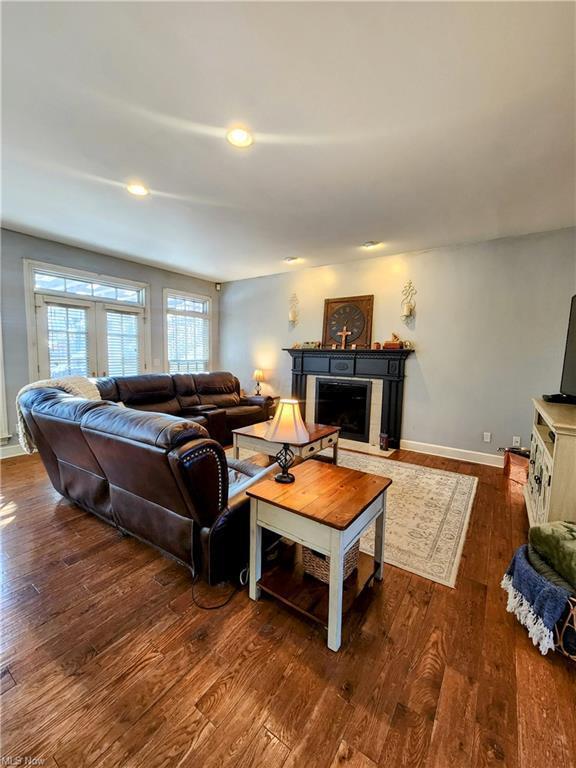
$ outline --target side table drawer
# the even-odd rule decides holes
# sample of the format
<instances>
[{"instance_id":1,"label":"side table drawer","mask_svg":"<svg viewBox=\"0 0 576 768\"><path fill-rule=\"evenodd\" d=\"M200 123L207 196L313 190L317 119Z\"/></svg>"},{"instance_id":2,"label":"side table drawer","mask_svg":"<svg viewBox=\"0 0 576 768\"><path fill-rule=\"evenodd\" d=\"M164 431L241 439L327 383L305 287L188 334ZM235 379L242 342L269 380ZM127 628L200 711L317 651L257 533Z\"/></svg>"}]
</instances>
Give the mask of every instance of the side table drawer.
<instances>
[{"instance_id":1,"label":"side table drawer","mask_svg":"<svg viewBox=\"0 0 576 768\"><path fill-rule=\"evenodd\" d=\"M338 436L339 435L335 434L322 439L322 447L323 449L331 447L338 441Z\"/></svg>"},{"instance_id":2,"label":"side table drawer","mask_svg":"<svg viewBox=\"0 0 576 768\"><path fill-rule=\"evenodd\" d=\"M313 455L318 452L322 449L322 442L323 441L319 440L315 442L308 445L302 446L299 448L298 455L302 458L306 458Z\"/></svg>"}]
</instances>

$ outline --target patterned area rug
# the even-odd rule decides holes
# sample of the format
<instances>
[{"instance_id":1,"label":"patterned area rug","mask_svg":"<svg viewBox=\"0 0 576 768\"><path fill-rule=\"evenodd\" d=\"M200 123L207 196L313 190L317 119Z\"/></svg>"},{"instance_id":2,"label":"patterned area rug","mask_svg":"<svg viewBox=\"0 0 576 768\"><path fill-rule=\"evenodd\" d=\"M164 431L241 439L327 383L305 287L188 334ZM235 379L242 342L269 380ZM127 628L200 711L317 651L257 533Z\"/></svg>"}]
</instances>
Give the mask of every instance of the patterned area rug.
<instances>
[{"instance_id":1,"label":"patterned area rug","mask_svg":"<svg viewBox=\"0 0 576 768\"><path fill-rule=\"evenodd\" d=\"M447 586L454 587L456 580L470 515L477 487L477 478L466 475L390 460L384 458L340 450L338 463L342 466L392 478L393 482L387 493L387 509L385 543L385 562ZM372 527L361 539L361 551L372 554L374 550L374 531Z\"/></svg>"},{"instance_id":2,"label":"patterned area rug","mask_svg":"<svg viewBox=\"0 0 576 768\"><path fill-rule=\"evenodd\" d=\"M385 541L385 562L449 587L454 587L478 481L475 477L426 467L340 449L338 463L342 466L391 478L393 482L387 493L387 507ZM361 551L374 554L374 529L370 528L361 539ZM248 459L254 452L241 449L241 459ZM325 454L332 455L330 449Z\"/></svg>"}]
</instances>

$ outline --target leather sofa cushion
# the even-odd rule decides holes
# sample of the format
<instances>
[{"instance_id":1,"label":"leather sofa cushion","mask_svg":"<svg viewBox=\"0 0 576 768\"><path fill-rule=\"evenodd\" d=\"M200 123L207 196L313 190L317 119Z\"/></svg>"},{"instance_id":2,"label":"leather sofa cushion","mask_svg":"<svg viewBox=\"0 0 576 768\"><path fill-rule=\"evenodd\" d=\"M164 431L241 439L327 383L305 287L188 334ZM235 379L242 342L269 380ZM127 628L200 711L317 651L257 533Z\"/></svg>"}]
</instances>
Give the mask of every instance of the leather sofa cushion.
<instances>
[{"instance_id":1,"label":"leather sofa cushion","mask_svg":"<svg viewBox=\"0 0 576 768\"><path fill-rule=\"evenodd\" d=\"M202 437L208 437L208 433L205 428L196 422L162 414L149 413L129 408L98 409L103 412L99 415L98 410L91 411L82 419L82 430L88 430L116 436L128 440L145 444L164 449L170 449L185 442Z\"/></svg>"},{"instance_id":2,"label":"leather sofa cushion","mask_svg":"<svg viewBox=\"0 0 576 768\"><path fill-rule=\"evenodd\" d=\"M147 374L145 375L123 376L116 379L120 399L128 406L135 407L142 405L163 403L176 399L173 380L169 374Z\"/></svg>"},{"instance_id":3,"label":"leather sofa cushion","mask_svg":"<svg viewBox=\"0 0 576 768\"><path fill-rule=\"evenodd\" d=\"M104 400L89 400L82 398L73 396L61 390L48 390L37 390L45 394L52 393L47 396L36 398L33 402L32 408L33 414L43 414L58 419L79 423L85 414L97 408L112 408L116 411L116 406Z\"/></svg>"},{"instance_id":4,"label":"leather sofa cushion","mask_svg":"<svg viewBox=\"0 0 576 768\"><path fill-rule=\"evenodd\" d=\"M201 404L212 404L220 408L238 407L240 400L238 393L222 394L215 393L206 395L202 394L199 396Z\"/></svg>"},{"instance_id":5,"label":"leather sofa cushion","mask_svg":"<svg viewBox=\"0 0 576 768\"><path fill-rule=\"evenodd\" d=\"M161 402L149 403L132 403L126 406L129 408L147 412L160 413L168 415L176 416L181 414L181 406L179 402L176 398L171 398L173 399Z\"/></svg>"},{"instance_id":6,"label":"leather sofa cushion","mask_svg":"<svg viewBox=\"0 0 576 768\"><path fill-rule=\"evenodd\" d=\"M231 372L214 372L210 373L202 373L194 374L196 388L199 394L209 394L213 393L222 394L230 394L238 391L237 380Z\"/></svg>"},{"instance_id":7,"label":"leather sofa cushion","mask_svg":"<svg viewBox=\"0 0 576 768\"><path fill-rule=\"evenodd\" d=\"M182 408L186 408L196 405L200 405L200 399L197 392L195 379L193 374L179 373L172 376L174 384L176 395Z\"/></svg>"},{"instance_id":8,"label":"leather sofa cushion","mask_svg":"<svg viewBox=\"0 0 576 768\"><path fill-rule=\"evenodd\" d=\"M237 380L230 372L216 372L207 374L194 374L197 391L202 404L215 404L220 408L233 407L239 405L240 400L239 389L239 385Z\"/></svg>"},{"instance_id":9,"label":"leather sofa cushion","mask_svg":"<svg viewBox=\"0 0 576 768\"><path fill-rule=\"evenodd\" d=\"M113 377L109 376L107 377L102 377L95 380L95 383L100 393L102 399L110 401L117 402L120 398L116 381Z\"/></svg>"}]
</instances>

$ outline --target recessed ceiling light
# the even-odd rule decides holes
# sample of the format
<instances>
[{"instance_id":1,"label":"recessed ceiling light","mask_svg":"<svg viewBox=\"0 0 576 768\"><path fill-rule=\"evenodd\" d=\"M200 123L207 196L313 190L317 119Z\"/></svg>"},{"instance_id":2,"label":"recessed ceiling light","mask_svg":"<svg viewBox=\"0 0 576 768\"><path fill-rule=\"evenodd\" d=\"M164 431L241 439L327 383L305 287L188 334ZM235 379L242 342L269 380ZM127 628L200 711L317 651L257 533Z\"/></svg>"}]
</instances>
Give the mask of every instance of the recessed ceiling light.
<instances>
[{"instance_id":1,"label":"recessed ceiling light","mask_svg":"<svg viewBox=\"0 0 576 768\"><path fill-rule=\"evenodd\" d=\"M227 130L226 137L227 141L233 146L239 148L246 148L252 145L254 140L252 135L246 128L240 127L235 127Z\"/></svg>"},{"instance_id":2,"label":"recessed ceiling light","mask_svg":"<svg viewBox=\"0 0 576 768\"><path fill-rule=\"evenodd\" d=\"M142 184L137 182L129 183L126 186L127 191L131 194L135 196L143 197L149 195L150 193L148 188Z\"/></svg>"},{"instance_id":3,"label":"recessed ceiling light","mask_svg":"<svg viewBox=\"0 0 576 768\"><path fill-rule=\"evenodd\" d=\"M302 260L298 257L292 257L288 256L283 259L286 263L292 264L300 262Z\"/></svg>"},{"instance_id":4,"label":"recessed ceiling light","mask_svg":"<svg viewBox=\"0 0 576 768\"><path fill-rule=\"evenodd\" d=\"M367 241L362 244L362 248L367 249L372 249L377 248L383 245L383 243L379 241L375 241L371 240Z\"/></svg>"}]
</instances>

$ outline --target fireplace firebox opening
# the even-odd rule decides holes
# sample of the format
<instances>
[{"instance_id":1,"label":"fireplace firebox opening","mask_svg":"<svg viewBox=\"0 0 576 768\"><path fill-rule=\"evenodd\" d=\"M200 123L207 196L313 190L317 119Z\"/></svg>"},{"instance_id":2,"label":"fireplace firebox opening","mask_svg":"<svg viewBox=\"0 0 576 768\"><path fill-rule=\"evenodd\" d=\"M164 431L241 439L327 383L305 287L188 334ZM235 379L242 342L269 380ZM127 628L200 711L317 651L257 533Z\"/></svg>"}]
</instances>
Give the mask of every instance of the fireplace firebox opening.
<instances>
[{"instance_id":1,"label":"fireplace firebox opening","mask_svg":"<svg viewBox=\"0 0 576 768\"><path fill-rule=\"evenodd\" d=\"M371 390L372 385L370 381L354 381L317 378L316 384L315 423L338 426L342 429L339 435L343 438L369 443Z\"/></svg>"}]
</instances>

